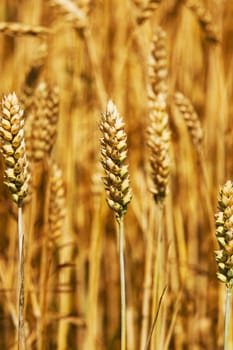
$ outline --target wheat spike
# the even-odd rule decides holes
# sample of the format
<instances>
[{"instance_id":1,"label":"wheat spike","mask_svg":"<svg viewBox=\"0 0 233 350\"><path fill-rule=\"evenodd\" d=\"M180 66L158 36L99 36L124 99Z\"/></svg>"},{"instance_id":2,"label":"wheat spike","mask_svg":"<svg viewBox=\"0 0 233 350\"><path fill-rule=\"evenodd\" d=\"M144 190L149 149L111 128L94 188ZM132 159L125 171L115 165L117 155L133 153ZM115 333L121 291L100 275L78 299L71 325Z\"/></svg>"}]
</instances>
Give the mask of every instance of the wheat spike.
<instances>
[{"instance_id":1,"label":"wheat spike","mask_svg":"<svg viewBox=\"0 0 233 350\"><path fill-rule=\"evenodd\" d=\"M101 139L101 160L105 173L104 182L107 195L107 203L115 212L118 218L122 217L127 212L127 206L131 200L131 191L128 170L128 166L123 164L127 156L127 146L126 141L127 137L124 128L124 123L115 106L111 100L107 104L106 112L102 114L100 129L103 135Z\"/></svg>"},{"instance_id":2,"label":"wheat spike","mask_svg":"<svg viewBox=\"0 0 233 350\"><path fill-rule=\"evenodd\" d=\"M218 212L215 216L216 220L216 235L217 239L220 249L215 251L218 268L217 277L220 281L225 283L229 287L233 287L233 238L232 234L233 230L233 182L229 180L220 188L218 200Z\"/></svg>"},{"instance_id":3,"label":"wheat spike","mask_svg":"<svg viewBox=\"0 0 233 350\"><path fill-rule=\"evenodd\" d=\"M0 130L2 143L1 150L3 155L5 166L5 183L9 189L12 195L12 199L20 206L23 200L27 196L29 184L28 160L27 162L24 134L24 126L23 111L20 106L18 99L15 93L14 93L3 96L2 101Z\"/></svg>"},{"instance_id":4,"label":"wheat spike","mask_svg":"<svg viewBox=\"0 0 233 350\"><path fill-rule=\"evenodd\" d=\"M153 104L155 99L158 94L164 94L164 97L166 97L168 88L167 85L167 77L168 73L167 68L167 62L166 39L166 33L161 29L163 28L158 27L155 32L152 40L151 47L151 52L149 57L148 70L148 94L149 104L153 109Z\"/></svg>"},{"instance_id":5,"label":"wheat spike","mask_svg":"<svg viewBox=\"0 0 233 350\"><path fill-rule=\"evenodd\" d=\"M203 140L203 131L197 114L194 108L189 99L179 92L176 92L174 96L174 101L180 112L183 116L189 132L190 134L191 139L194 145L198 147L202 144Z\"/></svg>"},{"instance_id":6,"label":"wheat spike","mask_svg":"<svg viewBox=\"0 0 233 350\"><path fill-rule=\"evenodd\" d=\"M27 35L39 37L44 36L51 34L51 30L48 28L40 26L29 25L27 24L16 22L0 22L0 33L2 33L11 36L16 36Z\"/></svg>"},{"instance_id":7,"label":"wheat spike","mask_svg":"<svg viewBox=\"0 0 233 350\"><path fill-rule=\"evenodd\" d=\"M39 84L35 94L35 118L33 122L32 129L32 154L35 161L41 161L45 155L50 153L55 142L57 130L57 125L59 113L59 94L57 86L50 87L45 82Z\"/></svg>"},{"instance_id":8,"label":"wheat spike","mask_svg":"<svg viewBox=\"0 0 233 350\"><path fill-rule=\"evenodd\" d=\"M153 14L158 8L160 6L161 0L149 0L146 6L141 10L141 14L139 15L137 19L137 23L140 25L142 24L149 19L150 19Z\"/></svg>"},{"instance_id":9,"label":"wheat spike","mask_svg":"<svg viewBox=\"0 0 233 350\"><path fill-rule=\"evenodd\" d=\"M54 163L51 168L50 189L49 214L49 218L50 236L51 240L57 239L60 236L64 218L65 214L65 191L63 179L62 172L58 165Z\"/></svg>"},{"instance_id":10,"label":"wheat spike","mask_svg":"<svg viewBox=\"0 0 233 350\"><path fill-rule=\"evenodd\" d=\"M153 181L153 187L150 189L154 196L155 202L162 204L165 198L167 191L168 181L170 169L170 160L169 153L170 139L170 135L168 123L168 115L166 111L166 103L163 95L159 95L154 102L154 106L153 110L150 114L150 124L148 128L148 138L147 143L151 151L150 160L152 183Z\"/></svg>"},{"instance_id":11,"label":"wheat spike","mask_svg":"<svg viewBox=\"0 0 233 350\"><path fill-rule=\"evenodd\" d=\"M159 26L155 32L152 40L150 58L149 56L148 73L148 98L150 110L150 124L148 130L148 145L151 150L150 162L152 173L151 173L153 185L151 190L154 195L155 201L162 204L166 196L170 167L169 148L170 138L170 134L168 126L168 115L166 111L166 103L168 87L167 86L167 77L168 73L167 68L166 33Z\"/></svg>"},{"instance_id":12,"label":"wheat spike","mask_svg":"<svg viewBox=\"0 0 233 350\"><path fill-rule=\"evenodd\" d=\"M213 22L212 16L211 15L205 7L196 0L188 0L187 2L186 0L186 5L196 16L204 32L207 39L215 43L221 42L220 41L220 34L217 28Z\"/></svg>"},{"instance_id":13,"label":"wheat spike","mask_svg":"<svg viewBox=\"0 0 233 350\"><path fill-rule=\"evenodd\" d=\"M49 0L49 3L52 9L59 14L60 14L77 29L84 29L87 25L87 15L89 11L89 2L87 2L80 7L74 1L68 0Z\"/></svg>"}]
</instances>

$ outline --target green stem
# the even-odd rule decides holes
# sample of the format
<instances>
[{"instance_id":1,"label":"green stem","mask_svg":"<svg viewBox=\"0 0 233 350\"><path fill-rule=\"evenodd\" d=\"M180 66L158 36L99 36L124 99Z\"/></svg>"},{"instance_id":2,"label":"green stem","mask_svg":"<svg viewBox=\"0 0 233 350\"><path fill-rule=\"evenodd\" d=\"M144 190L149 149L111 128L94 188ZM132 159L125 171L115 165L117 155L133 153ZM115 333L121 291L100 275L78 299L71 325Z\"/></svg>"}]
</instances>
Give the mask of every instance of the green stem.
<instances>
[{"instance_id":1,"label":"green stem","mask_svg":"<svg viewBox=\"0 0 233 350\"><path fill-rule=\"evenodd\" d=\"M120 276L121 303L121 350L126 350L126 295L125 274L124 253L124 234L123 217L119 217L121 218L117 218L118 230L118 235L119 255Z\"/></svg>"},{"instance_id":2,"label":"green stem","mask_svg":"<svg viewBox=\"0 0 233 350\"><path fill-rule=\"evenodd\" d=\"M224 330L224 350L228 350L228 341L229 329L230 311L231 297L231 293L232 289L228 287L226 287L226 294L225 309L225 313Z\"/></svg>"},{"instance_id":3,"label":"green stem","mask_svg":"<svg viewBox=\"0 0 233 350\"><path fill-rule=\"evenodd\" d=\"M25 338L24 319L24 241L23 222L23 218L22 207L20 203L18 206L18 238L19 258L19 262L18 291L18 350L25 350L26 348Z\"/></svg>"}]
</instances>

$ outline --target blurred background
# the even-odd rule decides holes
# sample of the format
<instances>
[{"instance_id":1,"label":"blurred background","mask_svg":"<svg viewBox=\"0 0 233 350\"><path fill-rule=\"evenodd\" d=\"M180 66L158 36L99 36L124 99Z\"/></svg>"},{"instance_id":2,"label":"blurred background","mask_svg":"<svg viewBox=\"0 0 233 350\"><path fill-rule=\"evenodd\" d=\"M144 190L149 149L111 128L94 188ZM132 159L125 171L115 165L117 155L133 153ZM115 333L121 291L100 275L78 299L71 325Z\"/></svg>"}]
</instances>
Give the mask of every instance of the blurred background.
<instances>
[{"instance_id":1,"label":"blurred background","mask_svg":"<svg viewBox=\"0 0 233 350\"><path fill-rule=\"evenodd\" d=\"M0 95L15 91L21 101L25 117L25 130L31 177L30 193L24 206L25 256L26 261L25 286L27 349L92 350L114 350L120 348L120 296L116 230L113 212L106 205L100 160L100 133L98 125L108 99L112 99L124 119L128 140L128 161L133 197L125 217L125 242L127 309L127 350L146 349L142 343L143 303L146 287L144 279L150 237L156 237L159 224L163 232L163 261L157 260L156 239L152 240L154 255L154 269L159 266L162 281L157 290L157 300L166 286L150 349L176 350L223 349L224 286L216 278L214 214L217 210L217 196L219 188L227 179L232 179L233 161L231 157L233 138L232 130L233 70L232 40L233 30L233 2L224 0L187 1L183 0L142 1L138 0L0 0ZM146 142L149 121L148 90L148 63L154 34L159 26L165 31L166 71L165 77L168 90L167 107L171 132L169 189L162 214L162 219L158 219L158 208L149 190L148 149ZM17 211L4 184L3 161L0 157L0 349L15 349L17 257ZM184 118L174 100L174 94L179 91L187 97L197 113L203 133L203 142L198 146L193 143ZM147 334L153 322L158 304L153 308L150 295ZM233 345L233 335L230 334L230 349Z\"/></svg>"}]
</instances>

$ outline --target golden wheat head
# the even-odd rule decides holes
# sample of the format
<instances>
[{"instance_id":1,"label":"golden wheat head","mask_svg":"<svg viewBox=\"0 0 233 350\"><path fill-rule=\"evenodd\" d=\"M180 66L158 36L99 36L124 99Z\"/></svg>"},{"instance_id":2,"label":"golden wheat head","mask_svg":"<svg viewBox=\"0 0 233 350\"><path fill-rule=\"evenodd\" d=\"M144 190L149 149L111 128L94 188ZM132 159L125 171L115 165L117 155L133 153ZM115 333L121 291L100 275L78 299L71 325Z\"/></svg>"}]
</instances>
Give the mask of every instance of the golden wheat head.
<instances>
[{"instance_id":1,"label":"golden wheat head","mask_svg":"<svg viewBox=\"0 0 233 350\"><path fill-rule=\"evenodd\" d=\"M233 223L233 181L227 181L224 186L220 188L218 200L218 212L215 216L216 220L216 236L220 249L215 251L218 268L217 277L220 281L225 283L229 287L233 287Z\"/></svg>"},{"instance_id":2,"label":"golden wheat head","mask_svg":"<svg viewBox=\"0 0 233 350\"><path fill-rule=\"evenodd\" d=\"M164 201L167 191L169 172L170 174L170 158L169 154L170 140L170 133L168 123L168 115L166 111L166 103L163 95L162 94L157 97L154 103L154 108L150 115L150 124L148 128L148 138L147 143L150 149L150 158L151 174L153 185L151 192L153 193L155 201L160 204Z\"/></svg>"},{"instance_id":3,"label":"golden wheat head","mask_svg":"<svg viewBox=\"0 0 233 350\"><path fill-rule=\"evenodd\" d=\"M24 126L23 111L20 106L18 99L15 93L6 95L2 98L1 119L0 125L1 141L2 143L1 148L5 165L5 183L12 194L13 199L19 206L28 193L29 182L28 163L26 156L26 153L24 135Z\"/></svg>"},{"instance_id":4,"label":"golden wheat head","mask_svg":"<svg viewBox=\"0 0 233 350\"><path fill-rule=\"evenodd\" d=\"M115 212L117 217L121 217L127 212L127 206L131 200L131 191L128 170L128 166L124 164L127 156L127 146L126 141L127 137L124 128L124 123L115 106L112 101L108 101L106 112L102 114L100 129L103 135L101 139L101 161L105 171L104 183L107 195L107 203Z\"/></svg>"}]
</instances>

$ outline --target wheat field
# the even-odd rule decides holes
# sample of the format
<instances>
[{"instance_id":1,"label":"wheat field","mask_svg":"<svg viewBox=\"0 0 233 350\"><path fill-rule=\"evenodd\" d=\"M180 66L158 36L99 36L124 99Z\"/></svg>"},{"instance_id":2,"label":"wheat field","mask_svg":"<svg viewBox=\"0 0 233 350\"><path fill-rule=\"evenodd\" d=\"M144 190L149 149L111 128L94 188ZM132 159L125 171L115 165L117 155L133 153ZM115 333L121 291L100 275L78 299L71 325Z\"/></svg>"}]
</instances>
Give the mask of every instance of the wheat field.
<instances>
[{"instance_id":1,"label":"wheat field","mask_svg":"<svg viewBox=\"0 0 233 350\"><path fill-rule=\"evenodd\" d=\"M219 187L233 176L233 160L231 154L233 143L233 124L232 115L233 85L232 24L233 2L225 0L0 0L0 97L15 92L24 111L24 131L30 178L28 194L23 203L23 226L25 237L24 303L26 350L113 350L120 349L121 337L120 279L118 261L117 231L113 212L106 202L106 194L103 182L104 171L101 165L101 113L105 112L108 100L112 100L124 120L128 147L127 159L132 198L124 219L125 239L124 245L126 292L126 320L127 350L223 350L225 287L216 277L217 266L214 252L217 248L215 233L215 217ZM17 349L17 280L18 268L17 207L5 183L5 161L1 152L0 165L0 349ZM153 164L154 140L158 149L167 154ZM157 106L153 101L160 93L165 95L166 104ZM230 326L229 349L233 348L233 333ZM155 107L154 128L149 128ZM151 138L148 145L148 130ZM0 114L4 112L2 102Z\"/></svg>"}]
</instances>

